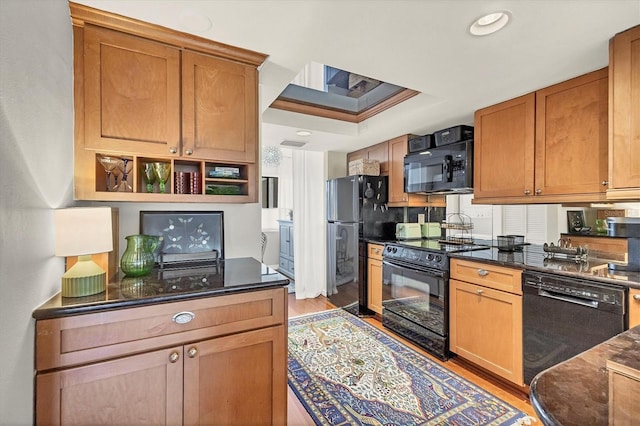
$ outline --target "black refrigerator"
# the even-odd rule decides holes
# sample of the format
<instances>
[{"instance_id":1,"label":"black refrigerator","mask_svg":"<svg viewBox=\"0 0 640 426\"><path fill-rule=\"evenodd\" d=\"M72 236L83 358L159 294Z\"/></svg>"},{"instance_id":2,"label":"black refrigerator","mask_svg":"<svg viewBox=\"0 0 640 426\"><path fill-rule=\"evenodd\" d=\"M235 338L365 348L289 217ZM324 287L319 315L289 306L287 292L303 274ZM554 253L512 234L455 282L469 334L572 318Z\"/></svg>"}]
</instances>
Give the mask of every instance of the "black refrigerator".
<instances>
[{"instance_id":1,"label":"black refrigerator","mask_svg":"<svg viewBox=\"0 0 640 426\"><path fill-rule=\"evenodd\" d=\"M401 220L403 214L396 209L388 209L386 205L388 192L387 185L389 179L385 176L375 176L355 175L326 181L327 207L327 295L331 303L356 315L365 316L374 314L367 307L367 279L366 270L367 252L366 241L370 239L389 240L395 237L395 223Z\"/></svg>"}]
</instances>

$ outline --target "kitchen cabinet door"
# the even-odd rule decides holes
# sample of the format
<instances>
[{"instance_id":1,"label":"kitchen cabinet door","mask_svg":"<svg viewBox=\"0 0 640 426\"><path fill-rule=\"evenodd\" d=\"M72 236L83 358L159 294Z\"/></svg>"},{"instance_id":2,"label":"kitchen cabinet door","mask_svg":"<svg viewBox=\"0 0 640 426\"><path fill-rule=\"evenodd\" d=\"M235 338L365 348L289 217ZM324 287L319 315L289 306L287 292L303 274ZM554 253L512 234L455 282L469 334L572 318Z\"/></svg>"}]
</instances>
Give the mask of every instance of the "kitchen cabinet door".
<instances>
[{"instance_id":1,"label":"kitchen cabinet door","mask_svg":"<svg viewBox=\"0 0 640 426\"><path fill-rule=\"evenodd\" d=\"M285 425L287 417L286 402L287 394L285 325L273 327L246 332L196 343L185 346L184 379L184 424L253 425Z\"/></svg>"},{"instance_id":2,"label":"kitchen cabinet door","mask_svg":"<svg viewBox=\"0 0 640 426\"><path fill-rule=\"evenodd\" d=\"M180 142L180 53L178 49L139 37L87 24L84 29L84 44L76 44L75 57L83 56L84 68L75 69L83 74L75 78L84 79L84 147L97 150L169 156L177 155ZM76 30L75 37L83 36Z\"/></svg>"},{"instance_id":3,"label":"kitchen cabinet door","mask_svg":"<svg viewBox=\"0 0 640 426\"><path fill-rule=\"evenodd\" d=\"M408 139L409 135L404 135L388 141L388 159L389 169L388 173L389 177L388 190L388 207L423 206L429 206L442 207L446 206L446 198L442 195L434 195L430 196L419 194L409 194L405 192L404 175L404 158L407 154L408 150Z\"/></svg>"},{"instance_id":4,"label":"kitchen cabinet door","mask_svg":"<svg viewBox=\"0 0 640 426\"><path fill-rule=\"evenodd\" d=\"M474 121L474 197L476 201L486 198L531 197L534 193L535 94L532 93L476 111Z\"/></svg>"},{"instance_id":5,"label":"kitchen cabinet door","mask_svg":"<svg viewBox=\"0 0 640 426\"><path fill-rule=\"evenodd\" d=\"M629 328L633 328L637 325L640 325L640 289L629 289Z\"/></svg>"},{"instance_id":6,"label":"kitchen cabinet door","mask_svg":"<svg viewBox=\"0 0 640 426\"><path fill-rule=\"evenodd\" d=\"M636 26L615 36L610 43L609 88L609 100L610 104L609 121L609 188L607 194L608 199L640 199L640 118L640 62L640 26Z\"/></svg>"},{"instance_id":7,"label":"kitchen cabinet door","mask_svg":"<svg viewBox=\"0 0 640 426\"><path fill-rule=\"evenodd\" d=\"M389 150L387 141L368 147L368 160L377 160L380 165L380 171L381 175L387 175L389 170L388 160Z\"/></svg>"},{"instance_id":8,"label":"kitchen cabinet door","mask_svg":"<svg viewBox=\"0 0 640 426\"><path fill-rule=\"evenodd\" d=\"M382 253L384 246L375 244L368 244L368 258L367 265L368 297L367 304L368 308L377 313L382 315Z\"/></svg>"},{"instance_id":9,"label":"kitchen cabinet door","mask_svg":"<svg viewBox=\"0 0 640 426\"><path fill-rule=\"evenodd\" d=\"M162 424L177 425L182 424L183 399L182 389L183 383L182 346L127 357L43 374L36 375L36 394L44 396L36 399L36 424L58 425L71 424L100 425L137 424L158 425Z\"/></svg>"},{"instance_id":10,"label":"kitchen cabinet door","mask_svg":"<svg viewBox=\"0 0 640 426\"><path fill-rule=\"evenodd\" d=\"M450 283L450 350L460 356L518 385L523 387L522 307L522 296L517 295L452 279Z\"/></svg>"},{"instance_id":11,"label":"kitchen cabinet door","mask_svg":"<svg viewBox=\"0 0 640 426\"><path fill-rule=\"evenodd\" d=\"M535 196L594 194L591 200L604 199L607 187L608 161L608 72L606 68L536 91Z\"/></svg>"},{"instance_id":12,"label":"kitchen cabinet door","mask_svg":"<svg viewBox=\"0 0 640 426\"><path fill-rule=\"evenodd\" d=\"M182 85L183 141L182 154L199 158L255 163L257 154L257 71L255 67L192 52L184 51L182 55Z\"/></svg>"},{"instance_id":13,"label":"kitchen cabinet door","mask_svg":"<svg viewBox=\"0 0 640 426\"><path fill-rule=\"evenodd\" d=\"M361 159L376 160L380 163L380 175L388 175L389 169L389 151L388 142L385 141L356 151L351 152L347 154L347 169L350 162Z\"/></svg>"}]
</instances>

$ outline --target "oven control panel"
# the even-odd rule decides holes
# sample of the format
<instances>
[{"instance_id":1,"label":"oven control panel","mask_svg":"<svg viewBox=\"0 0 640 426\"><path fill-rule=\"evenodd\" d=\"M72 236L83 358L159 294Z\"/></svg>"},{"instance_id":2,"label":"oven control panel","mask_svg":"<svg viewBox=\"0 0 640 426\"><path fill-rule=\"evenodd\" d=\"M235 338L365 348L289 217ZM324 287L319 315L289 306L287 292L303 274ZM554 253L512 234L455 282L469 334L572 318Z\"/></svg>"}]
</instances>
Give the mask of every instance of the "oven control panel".
<instances>
[{"instance_id":1,"label":"oven control panel","mask_svg":"<svg viewBox=\"0 0 640 426\"><path fill-rule=\"evenodd\" d=\"M383 253L383 258L390 260L398 260L410 264L442 270L449 270L449 261L448 256L444 253L424 249L412 248L394 244L387 244Z\"/></svg>"}]
</instances>

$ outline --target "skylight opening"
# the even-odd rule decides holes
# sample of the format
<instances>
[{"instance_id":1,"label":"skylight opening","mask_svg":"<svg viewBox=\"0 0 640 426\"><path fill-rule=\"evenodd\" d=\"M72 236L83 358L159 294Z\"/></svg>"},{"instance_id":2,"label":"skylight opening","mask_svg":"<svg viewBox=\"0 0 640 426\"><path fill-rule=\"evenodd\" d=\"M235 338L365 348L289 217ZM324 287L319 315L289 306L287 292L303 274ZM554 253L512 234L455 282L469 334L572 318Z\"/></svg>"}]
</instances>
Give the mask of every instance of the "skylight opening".
<instances>
[{"instance_id":1,"label":"skylight opening","mask_svg":"<svg viewBox=\"0 0 640 426\"><path fill-rule=\"evenodd\" d=\"M303 69L285 89L271 106L273 108L347 121L358 123L399 103L419 93L415 91L366 76L317 63L307 64Z\"/></svg>"}]
</instances>

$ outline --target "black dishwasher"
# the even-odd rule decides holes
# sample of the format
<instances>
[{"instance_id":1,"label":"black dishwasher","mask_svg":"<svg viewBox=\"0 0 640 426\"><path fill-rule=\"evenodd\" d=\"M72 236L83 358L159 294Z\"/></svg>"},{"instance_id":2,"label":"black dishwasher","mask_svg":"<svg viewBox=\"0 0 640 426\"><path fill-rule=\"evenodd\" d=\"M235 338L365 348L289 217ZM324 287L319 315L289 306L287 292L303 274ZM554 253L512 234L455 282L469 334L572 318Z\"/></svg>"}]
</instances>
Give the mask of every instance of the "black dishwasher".
<instances>
[{"instance_id":1,"label":"black dishwasher","mask_svg":"<svg viewBox=\"0 0 640 426\"><path fill-rule=\"evenodd\" d=\"M525 384L529 384L538 373L552 366L570 358L624 331L626 324L626 287L611 285L593 281L539 272L525 271L522 276L523 294L523 341L524 375Z\"/></svg>"}]
</instances>

